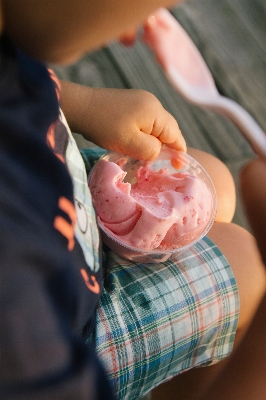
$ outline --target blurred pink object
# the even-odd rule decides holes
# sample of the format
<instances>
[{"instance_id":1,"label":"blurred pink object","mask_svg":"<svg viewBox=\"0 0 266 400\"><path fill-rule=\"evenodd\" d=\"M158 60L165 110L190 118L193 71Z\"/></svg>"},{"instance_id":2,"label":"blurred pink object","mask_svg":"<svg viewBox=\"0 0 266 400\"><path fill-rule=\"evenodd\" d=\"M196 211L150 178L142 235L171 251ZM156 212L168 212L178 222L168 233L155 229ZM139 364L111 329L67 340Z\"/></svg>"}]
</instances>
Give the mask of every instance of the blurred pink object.
<instances>
[{"instance_id":1,"label":"blurred pink object","mask_svg":"<svg viewBox=\"0 0 266 400\"><path fill-rule=\"evenodd\" d=\"M143 41L149 45L153 51L158 61L164 69L169 79L173 85L189 102L202 107L207 108L224 115L232 121L238 128L249 142L256 153L266 159L266 137L263 131L249 113L234 101L219 94L211 73L196 46L186 32L168 10L161 8L149 18L144 28Z\"/></svg>"}]
</instances>

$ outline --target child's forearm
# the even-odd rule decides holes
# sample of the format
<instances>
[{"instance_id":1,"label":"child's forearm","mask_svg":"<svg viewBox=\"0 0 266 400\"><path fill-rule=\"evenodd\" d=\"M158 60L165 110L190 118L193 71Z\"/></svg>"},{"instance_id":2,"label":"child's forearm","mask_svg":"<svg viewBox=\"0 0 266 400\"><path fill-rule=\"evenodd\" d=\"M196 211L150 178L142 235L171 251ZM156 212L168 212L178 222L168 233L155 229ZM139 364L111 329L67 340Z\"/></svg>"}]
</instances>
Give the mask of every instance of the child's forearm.
<instances>
[{"instance_id":1,"label":"child's forearm","mask_svg":"<svg viewBox=\"0 0 266 400\"><path fill-rule=\"evenodd\" d=\"M87 131L88 129L87 123L88 111L91 102L92 94L94 89L76 84L71 82L61 81L61 99L60 104L63 111L67 120L71 130L81 134L89 140Z\"/></svg>"},{"instance_id":2,"label":"child's forearm","mask_svg":"<svg viewBox=\"0 0 266 400\"><path fill-rule=\"evenodd\" d=\"M164 109L158 99L152 94L143 90L129 89L90 88L66 82L62 82L62 97L61 106L65 114L71 129L75 132L80 133L88 140L106 149L124 153L135 158L150 159L154 159L160 151L163 142L178 150L186 151L186 145L177 123L173 116Z\"/></svg>"}]
</instances>

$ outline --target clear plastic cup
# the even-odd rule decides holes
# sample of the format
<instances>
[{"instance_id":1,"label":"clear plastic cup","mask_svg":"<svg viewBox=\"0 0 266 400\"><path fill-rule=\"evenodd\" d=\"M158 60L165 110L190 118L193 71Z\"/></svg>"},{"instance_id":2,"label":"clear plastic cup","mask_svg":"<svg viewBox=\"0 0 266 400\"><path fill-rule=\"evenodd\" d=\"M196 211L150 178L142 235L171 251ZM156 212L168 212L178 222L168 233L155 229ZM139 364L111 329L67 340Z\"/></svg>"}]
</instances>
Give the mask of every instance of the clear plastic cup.
<instances>
[{"instance_id":1,"label":"clear plastic cup","mask_svg":"<svg viewBox=\"0 0 266 400\"><path fill-rule=\"evenodd\" d=\"M103 242L116 253L122 257L130 260L134 262L149 263L158 263L163 262L169 259L174 260L178 260L181 255L189 248L207 234L213 224L217 210L217 195L212 181L208 174L205 170L197 161L187 154L182 152L178 152L166 146L162 146L162 149L157 159L149 163L150 168L157 171L163 168L167 168L169 174L180 172L195 176L204 182L209 192L211 200L211 208L209 211L208 219L202 229L192 241L181 247L169 250L161 250L157 249L149 250L134 248L123 242L123 236L117 236L104 226L99 218L99 225ZM113 152L108 152L100 158L118 164L127 174L123 181L134 185L137 180L136 173L139 167L144 165L145 161L134 159L128 156ZM97 169L98 162L96 163L89 176L89 186L91 178Z\"/></svg>"}]
</instances>

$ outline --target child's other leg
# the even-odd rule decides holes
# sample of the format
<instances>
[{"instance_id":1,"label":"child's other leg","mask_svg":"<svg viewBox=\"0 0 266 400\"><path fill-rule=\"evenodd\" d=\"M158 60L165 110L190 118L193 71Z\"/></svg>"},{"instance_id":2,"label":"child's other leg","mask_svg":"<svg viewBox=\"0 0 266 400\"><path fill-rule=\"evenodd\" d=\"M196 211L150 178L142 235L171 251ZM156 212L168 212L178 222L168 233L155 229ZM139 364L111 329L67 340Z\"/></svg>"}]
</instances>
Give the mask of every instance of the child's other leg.
<instances>
[{"instance_id":1,"label":"child's other leg","mask_svg":"<svg viewBox=\"0 0 266 400\"><path fill-rule=\"evenodd\" d=\"M265 400L266 386L266 379L265 381L266 371L265 359L266 351L266 343L265 339L266 333L266 297L265 295L248 331L243 340L224 370L214 382L208 393L205 393L202 400L234 400L238 399L245 400Z\"/></svg>"},{"instance_id":2,"label":"child's other leg","mask_svg":"<svg viewBox=\"0 0 266 400\"><path fill-rule=\"evenodd\" d=\"M257 286L252 286L252 279L250 280L250 274L259 276L264 275L264 271L260 269L261 264L260 257L254 239L250 234L240 227L236 225L226 223L231 222L234 214L236 202L234 181L230 172L223 162L211 155L200 150L189 148L188 153L198 161L206 170L209 174L213 182L216 189L218 200L218 211L216 217L216 222L221 222L220 224L215 223L213 227L208 235L226 256L234 271L238 285L244 288L246 288L247 292L241 304L240 320L239 324L242 325L241 320L241 316L247 311L246 318L248 322L252 318L254 310L244 303L244 301L249 301L249 295L252 296L253 290L256 298ZM246 265L246 272L243 270Z\"/></svg>"},{"instance_id":3,"label":"child's other leg","mask_svg":"<svg viewBox=\"0 0 266 400\"><path fill-rule=\"evenodd\" d=\"M217 222L216 221L208 235L220 249L227 259L235 275L236 281L238 285L240 301L240 312L238 326L235 339L235 350L250 324L261 299L265 291L266 284L265 271L253 237L246 230L234 224ZM163 398L170 400L199 400L204 393L226 365L230 357L213 366L202 368L196 368L184 373L161 385L152 391L152 400L160 400Z\"/></svg>"}]
</instances>

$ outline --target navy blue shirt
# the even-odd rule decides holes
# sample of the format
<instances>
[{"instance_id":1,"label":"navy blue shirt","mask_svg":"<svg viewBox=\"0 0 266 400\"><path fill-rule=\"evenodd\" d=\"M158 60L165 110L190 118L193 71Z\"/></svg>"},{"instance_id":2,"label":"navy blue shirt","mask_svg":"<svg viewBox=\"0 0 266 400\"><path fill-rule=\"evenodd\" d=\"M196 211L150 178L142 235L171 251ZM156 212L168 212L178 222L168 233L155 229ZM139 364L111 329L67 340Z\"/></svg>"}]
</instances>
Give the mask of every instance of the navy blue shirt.
<instances>
[{"instance_id":1,"label":"navy blue shirt","mask_svg":"<svg viewBox=\"0 0 266 400\"><path fill-rule=\"evenodd\" d=\"M11 44L7 37L2 36L0 43L0 251L1 275L0 279L1 313L1 367L0 374L1 378L0 397L4 399L23 399L106 399L113 398L104 372L91 346L84 343L81 332L85 329L91 329L99 294L88 289L80 273L80 269L85 269L86 265L81 248L74 238L74 220L73 189L71 179L63 161L67 138L61 130L57 136L56 155L48 144L47 136L51 129L55 129L59 111L59 105L55 84L45 66L34 60L29 58ZM94 277L101 284L101 270Z\"/></svg>"}]
</instances>

